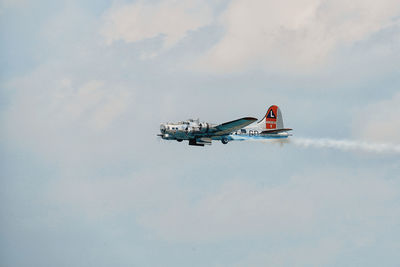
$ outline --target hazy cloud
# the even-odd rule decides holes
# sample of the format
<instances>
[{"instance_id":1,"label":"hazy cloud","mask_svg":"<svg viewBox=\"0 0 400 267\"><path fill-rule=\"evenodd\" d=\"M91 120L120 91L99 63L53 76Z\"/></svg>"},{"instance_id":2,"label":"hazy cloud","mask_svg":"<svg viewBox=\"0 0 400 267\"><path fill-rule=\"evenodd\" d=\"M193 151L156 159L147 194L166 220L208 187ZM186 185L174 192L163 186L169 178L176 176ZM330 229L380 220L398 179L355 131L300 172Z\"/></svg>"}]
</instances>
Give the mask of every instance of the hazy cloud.
<instances>
[{"instance_id":1,"label":"hazy cloud","mask_svg":"<svg viewBox=\"0 0 400 267\"><path fill-rule=\"evenodd\" d=\"M160 122L196 117L217 123L243 116L262 116L269 104L278 104L284 109L286 126L295 128L293 137L310 134L348 139L355 137L398 142L399 88L396 29L398 7L394 1L373 2L309 1L292 2L246 1L164 1L138 1L110 6L105 2L91 1L49 5L49 1L34 3L42 22L29 27L37 15L27 18L10 7L6 22L10 51L7 63L20 59L12 73L3 75L1 83L1 175L0 265L13 266L137 266L225 266L332 265L341 260L348 264L350 257L377 260L375 266L395 264L398 257L399 213L399 165L397 156L383 154L371 157L344 151L359 147L359 143L321 142L319 146L342 147L341 151L304 149L289 144L283 146L246 142L223 145L219 142L204 148L156 139ZM387 30L353 54L347 51L351 67L339 59L335 63L340 71L298 79L297 74L324 64L341 47L361 42L382 29ZM206 55L202 67L214 73L239 71L239 74L212 75L179 67ZM287 75L275 75L278 70L295 70ZM357 128L353 137L349 131L353 121ZM32 14L32 10L23 5L23 14ZM378 96L394 96L383 101ZM368 46L374 46L372 59ZM25 56L33 62L26 65ZM392 85L385 88L382 81ZM221 13L219 21L213 19Z\"/></svg>"},{"instance_id":2,"label":"hazy cloud","mask_svg":"<svg viewBox=\"0 0 400 267\"><path fill-rule=\"evenodd\" d=\"M373 1L353 1L309 0L294 1L288 0L278 2L274 1L250 0L234 0L219 19L225 29L225 33L221 40L199 62L200 68L224 73L225 72L240 71L249 68L261 68L273 71L282 70L286 71L305 72L311 71L326 64L331 58L334 52L343 47L350 46L356 42L364 40L378 31L399 23L400 7L397 0Z\"/></svg>"},{"instance_id":3,"label":"hazy cloud","mask_svg":"<svg viewBox=\"0 0 400 267\"><path fill-rule=\"evenodd\" d=\"M92 150L87 148L95 144L95 139L101 137L110 130L110 126L122 115L134 101L134 91L130 88L100 80L92 80L80 82L72 79L67 74L63 76L53 70L51 66L42 66L31 73L23 77L18 78L7 84L8 88L16 90L10 98L11 105L4 111L3 121L5 137L10 143L29 148L41 153L47 157L52 158L56 155L63 157L69 157L71 153L81 153L86 154Z\"/></svg>"},{"instance_id":4,"label":"hazy cloud","mask_svg":"<svg viewBox=\"0 0 400 267\"><path fill-rule=\"evenodd\" d=\"M360 109L355 115L354 122L353 131L356 136L365 140L380 142L391 142L400 144L400 126L399 122L400 106L400 93L395 93L392 98L368 105L364 108Z\"/></svg>"},{"instance_id":5,"label":"hazy cloud","mask_svg":"<svg viewBox=\"0 0 400 267\"><path fill-rule=\"evenodd\" d=\"M212 22L212 15L211 10L204 1L191 0L187 1L163 0L155 2L140 1L130 4L115 6L106 12L104 19L104 25L102 32L108 45L115 41L122 40L126 42L135 42L156 37L162 35L164 40L164 48L168 49L173 46L185 37L189 31L193 31Z\"/></svg>"},{"instance_id":6,"label":"hazy cloud","mask_svg":"<svg viewBox=\"0 0 400 267\"><path fill-rule=\"evenodd\" d=\"M67 179L52 191L57 192L55 197L65 205L79 209L90 217L98 218L109 214L130 213L135 212L138 223L164 239L176 242L208 242L236 238L268 236L273 239L282 235L305 237L318 229L323 235L316 238L322 241L327 238L341 238L343 243L348 242L363 246L365 242L373 242L378 228L386 224L389 228L399 218L400 214L395 208L399 195L395 185L397 181L381 179L374 174L358 173L354 174L345 170L339 171L327 170L307 172L293 176L286 182L275 186L261 187L249 181L239 180L228 181L214 192L210 192L197 200L191 200L191 195L184 193L194 189L184 188L178 184L174 174L166 174L162 169L147 173L136 173L130 177L101 180ZM372 224L362 224L369 218L375 218ZM345 213L346 219L342 221L337 218ZM326 232L334 226L337 232ZM346 235L352 233L351 237Z\"/></svg>"}]
</instances>

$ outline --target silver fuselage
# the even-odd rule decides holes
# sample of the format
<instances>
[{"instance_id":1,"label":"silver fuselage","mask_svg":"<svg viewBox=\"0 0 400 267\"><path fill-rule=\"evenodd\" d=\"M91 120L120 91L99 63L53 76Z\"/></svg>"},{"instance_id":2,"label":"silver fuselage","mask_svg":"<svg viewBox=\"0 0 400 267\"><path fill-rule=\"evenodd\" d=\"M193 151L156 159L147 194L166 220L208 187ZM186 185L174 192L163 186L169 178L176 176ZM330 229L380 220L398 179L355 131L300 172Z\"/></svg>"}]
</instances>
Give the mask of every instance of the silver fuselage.
<instances>
[{"instance_id":1,"label":"silver fuselage","mask_svg":"<svg viewBox=\"0 0 400 267\"><path fill-rule=\"evenodd\" d=\"M175 140L180 141L184 140L199 139L208 140L206 139L215 140L242 141L252 139L273 139L286 138L291 135L287 132L283 132L275 134L261 134L262 130L258 125L254 126L250 125L231 133L227 134L219 135L215 135L216 130L215 128L216 124L209 123L205 122L201 122L198 120L189 119L189 120L176 123L166 123L160 125L161 138L167 140Z\"/></svg>"}]
</instances>

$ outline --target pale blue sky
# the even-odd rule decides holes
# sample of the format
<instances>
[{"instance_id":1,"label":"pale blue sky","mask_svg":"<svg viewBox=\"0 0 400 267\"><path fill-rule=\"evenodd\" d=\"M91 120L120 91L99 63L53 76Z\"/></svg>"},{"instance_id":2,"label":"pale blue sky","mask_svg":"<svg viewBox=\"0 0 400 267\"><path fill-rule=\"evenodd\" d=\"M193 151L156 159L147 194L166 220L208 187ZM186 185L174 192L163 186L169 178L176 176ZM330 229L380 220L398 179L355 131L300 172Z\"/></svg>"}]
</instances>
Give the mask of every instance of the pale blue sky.
<instances>
[{"instance_id":1,"label":"pale blue sky","mask_svg":"<svg viewBox=\"0 0 400 267\"><path fill-rule=\"evenodd\" d=\"M1 126L0 137L0 266L398 266L400 245L400 154L321 148L305 148L292 143L281 146L269 143L239 142L223 145L217 141L210 148L191 147L184 143L162 141L156 138L160 122L184 120L191 117L219 123L245 116L262 117L270 105L277 104L282 108L285 125L294 129L294 138L328 138L400 145L400 5L398 0L371 1L289 0L277 2L257 0L183 1L162 0L146 1L7 1L0 2L0 115Z\"/></svg>"}]
</instances>

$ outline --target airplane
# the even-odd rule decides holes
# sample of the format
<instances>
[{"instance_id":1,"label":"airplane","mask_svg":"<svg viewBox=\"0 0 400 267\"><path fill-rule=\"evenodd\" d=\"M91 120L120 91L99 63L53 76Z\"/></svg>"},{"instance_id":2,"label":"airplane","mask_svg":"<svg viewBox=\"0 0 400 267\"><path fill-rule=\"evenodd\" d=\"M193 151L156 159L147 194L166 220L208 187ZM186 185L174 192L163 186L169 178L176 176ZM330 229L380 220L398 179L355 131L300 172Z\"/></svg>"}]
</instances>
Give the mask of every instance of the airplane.
<instances>
[{"instance_id":1,"label":"airplane","mask_svg":"<svg viewBox=\"0 0 400 267\"><path fill-rule=\"evenodd\" d=\"M284 128L282 114L280 108L276 105L271 105L264 117L254 125L250 126L258 119L251 117L245 117L235 120L223 123L218 125L197 120L190 119L186 121L182 121L177 123L165 123L160 125L160 130L161 134L157 134L164 140L174 140L181 142L184 140L188 140L188 144L192 146L198 146L211 145L212 140L218 140L225 144L231 141L239 141L265 139L281 139L290 137L292 135L287 133L293 129L288 128Z\"/></svg>"}]
</instances>

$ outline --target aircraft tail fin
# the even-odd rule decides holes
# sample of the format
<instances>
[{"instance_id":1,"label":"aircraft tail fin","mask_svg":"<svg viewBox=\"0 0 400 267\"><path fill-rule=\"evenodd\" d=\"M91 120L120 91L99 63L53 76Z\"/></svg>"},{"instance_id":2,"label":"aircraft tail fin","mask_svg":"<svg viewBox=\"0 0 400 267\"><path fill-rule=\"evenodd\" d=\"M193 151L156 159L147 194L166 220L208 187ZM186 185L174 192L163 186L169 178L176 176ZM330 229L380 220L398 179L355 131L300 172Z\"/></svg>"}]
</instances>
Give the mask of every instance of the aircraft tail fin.
<instances>
[{"instance_id":1,"label":"aircraft tail fin","mask_svg":"<svg viewBox=\"0 0 400 267\"><path fill-rule=\"evenodd\" d=\"M277 105L273 105L271 106L270 106L267 112L263 118L257 123L258 127L262 129L263 130L267 130L284 129L283 119L282 117L282 113L280 109Z\"/></svg>"}]
</instances>

